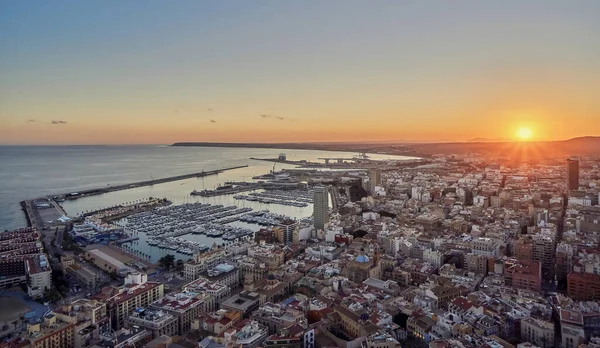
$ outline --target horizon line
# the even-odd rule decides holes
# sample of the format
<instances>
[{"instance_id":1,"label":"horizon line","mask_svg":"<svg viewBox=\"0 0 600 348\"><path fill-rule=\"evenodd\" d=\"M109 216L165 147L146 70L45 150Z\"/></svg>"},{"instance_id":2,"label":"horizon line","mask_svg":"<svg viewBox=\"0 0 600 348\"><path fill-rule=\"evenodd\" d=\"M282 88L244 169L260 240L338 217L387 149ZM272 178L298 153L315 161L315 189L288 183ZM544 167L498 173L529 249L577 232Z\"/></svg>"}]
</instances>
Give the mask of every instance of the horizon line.
<instances>
[{"instance_id":1,"label":"horizon line","mask_svg":"<svg viewBox=\"0 0 600 348\"><path fill-rule=\"evenodd\" d=\"M588 138L595 138L600 137L600 135L587 135L564 139L550 140L512 140L506 139L485 141L485 138L459 141L453 140L384 140L362 141L309 141L305 142L301 141L291 142L239 142L217 141L178 141L171 143L145 143L97 144L13 144L0 144L0 147L17 146L173 146L176 144L224 144L247 145L287 145L291 144L304 145L338 144L359 145L383 145L387 144L408 145L438 144L461 143L468 143L472 144L481 143L535 143L554 142L567 141L575 139Z\"/></svg>"}]
</instances>

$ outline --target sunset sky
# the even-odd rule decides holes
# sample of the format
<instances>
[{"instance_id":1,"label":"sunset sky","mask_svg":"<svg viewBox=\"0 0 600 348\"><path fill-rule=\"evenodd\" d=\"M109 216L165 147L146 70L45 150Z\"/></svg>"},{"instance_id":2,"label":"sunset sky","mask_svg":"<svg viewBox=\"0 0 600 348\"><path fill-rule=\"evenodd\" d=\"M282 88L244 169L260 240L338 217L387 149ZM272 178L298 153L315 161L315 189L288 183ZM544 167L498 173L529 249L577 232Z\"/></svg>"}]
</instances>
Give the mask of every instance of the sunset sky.
<instances>
[{"instance_id":1,"label":"sunset sky","mask_svg":"<svg viewBox=\"0 0 600 348\"><path fill-rule=\"evenodd\" d=\"M563 139L585 135L600 135L600 1L521 1L445 1L409 0L377 1L327 0L286 1L114 0L33 1L22 0L0 2L0 144L116 144L169 143L180 141L274 142L403 140L418 141L464 141L474 138L514 139L521 128L531 129L533 139Z\"/></svg>"}]
</instances>

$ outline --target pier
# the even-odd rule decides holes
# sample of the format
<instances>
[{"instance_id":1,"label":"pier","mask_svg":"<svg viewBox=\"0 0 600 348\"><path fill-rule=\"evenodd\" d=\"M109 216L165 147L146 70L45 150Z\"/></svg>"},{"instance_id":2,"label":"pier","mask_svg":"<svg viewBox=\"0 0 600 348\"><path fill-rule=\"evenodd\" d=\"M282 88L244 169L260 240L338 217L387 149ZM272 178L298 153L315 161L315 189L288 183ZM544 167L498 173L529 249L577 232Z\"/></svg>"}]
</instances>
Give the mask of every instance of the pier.
<instances>
[{"instance_id":1,"label":"pier","mask_svg":"<svg viewBox=\"0 0 600 348\"><path fill-rule=\"evenodd\" d=\"M134 188L148 186L199 177L216 175L225 171L248 167L248 165L232 167L209 171L205 171L194 173L162 178L117 185L108 185L105 187L91 189L68 193L56 194L24 201L20 202L30 226L34 227L39 231L43 231L51 228L53 229L57 227L63 228L66 223L57 221L60 217L66 215L64 211L57 202L57 200L64 199L75 199ZM42 210L35 204L40 202L50 205Z\"/></svg>"},{"instance_id":2,"label":"pier","mask_svg":"<svg viewBox=\"0 0 600 348\"><path fill-rule=\"evenodd\" d=\"M315 163L305 160L300 160L296 161L279 158L260 158L250 157L250 159L260 161L264 161L277 163L293 165L304 165L317 164L319 163Z\"/></svg>"},{"instance_id":3,"label":"pier","mask_svg":"<svg viewBox=\"0 0 600 348\"><path fill-rule=\"evenodd\" d=\"M248 167L248 165L242 165L244 166L239 166L210 171L206 171L163 178L143 181L126 184L114 185L108 185L105 187L85 190L57 195L52 196L67 199L75 199L95 195L117 191L140 187L148 186L193 178L216 175L226 171Z\"/></svg>"},{"instance_id":4,"label":"pier","mask_svg":"<svg viewBox=\"0 0 600 348\"><path fill-rule=\"evenodd\" d=\"M238 193L260 189L262 185L256 184L248 184L246 185L242 185L235 187L223 189L208 190L198 191L192 191L191 195L194 195L206 197L213 197L223 195L228 195Z\"/></svg>"}]
</instances>

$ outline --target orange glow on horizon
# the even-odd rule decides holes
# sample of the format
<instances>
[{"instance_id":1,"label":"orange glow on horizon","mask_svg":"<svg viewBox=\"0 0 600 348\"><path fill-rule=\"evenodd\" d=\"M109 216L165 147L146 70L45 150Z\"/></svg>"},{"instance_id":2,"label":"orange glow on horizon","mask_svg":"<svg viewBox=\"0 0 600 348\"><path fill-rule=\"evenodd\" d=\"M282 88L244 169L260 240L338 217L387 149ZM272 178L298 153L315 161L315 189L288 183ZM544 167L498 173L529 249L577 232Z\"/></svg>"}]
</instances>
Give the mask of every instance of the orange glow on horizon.
<instances>
[{"instance_id":1,"label":"orange glow on horizon","mask_svg":"<svg viewBox=\"0 0 600 348\"><path fill-rule=\"evenodd\" d=\"M526 127L522 127L517 130L517 138L522 141L526 141L531 139L533 135L532 131L530 128Z\"/></svg>"}]
</instances>

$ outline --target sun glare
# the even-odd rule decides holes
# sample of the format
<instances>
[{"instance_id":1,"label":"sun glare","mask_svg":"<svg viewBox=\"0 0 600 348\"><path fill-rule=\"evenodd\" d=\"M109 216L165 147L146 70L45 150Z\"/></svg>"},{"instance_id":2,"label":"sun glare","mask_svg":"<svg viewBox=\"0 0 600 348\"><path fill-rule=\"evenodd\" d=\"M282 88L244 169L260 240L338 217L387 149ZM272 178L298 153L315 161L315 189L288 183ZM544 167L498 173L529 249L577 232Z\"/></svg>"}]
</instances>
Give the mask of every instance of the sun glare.
<instances>
[{"instance_id":1,"label":"sun glare","mask_svg":"<svg viewBox=\"0 0 600 348\"><path fill-rule=\"evenodd\" d=\"M530 128L522 127L518 129L517 133L517 137L521 140L529 140L532 136L532 132Z\"/></svg>"}]
</instances>

